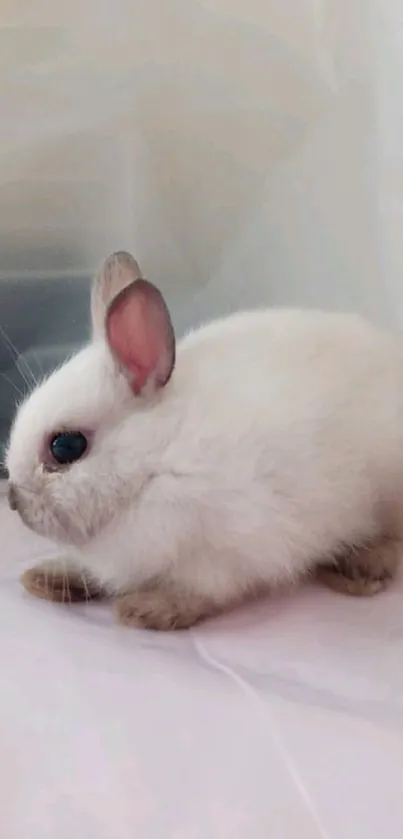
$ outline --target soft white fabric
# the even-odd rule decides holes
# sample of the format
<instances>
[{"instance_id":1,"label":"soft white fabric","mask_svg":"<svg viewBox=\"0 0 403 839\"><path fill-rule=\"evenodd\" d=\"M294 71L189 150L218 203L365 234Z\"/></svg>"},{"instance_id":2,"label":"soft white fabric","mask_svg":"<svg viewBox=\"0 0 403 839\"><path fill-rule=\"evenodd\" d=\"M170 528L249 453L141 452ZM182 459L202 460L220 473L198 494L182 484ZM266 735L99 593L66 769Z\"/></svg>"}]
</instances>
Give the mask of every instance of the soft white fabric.
<instances>
[{"instance_id":1,"label":"soft white fabric","mask_svg":"<svg viewBox=\"0 0 403 839\"><path fill-rule=\"evenodd\" d=\"M403 775L403 643L402 584L373 600L358 601L312 587L250 607L185 633L162 634L117 628L108 605L62 607L31 599L16 583L19 570L52 549L25 531L3 502L0 508L2 563L0 587L0 653L1 669L0 762L1 766L0 821L7 839L163 839L356 839L403 835L402 779Z\"/></svg>"}]
</instances>

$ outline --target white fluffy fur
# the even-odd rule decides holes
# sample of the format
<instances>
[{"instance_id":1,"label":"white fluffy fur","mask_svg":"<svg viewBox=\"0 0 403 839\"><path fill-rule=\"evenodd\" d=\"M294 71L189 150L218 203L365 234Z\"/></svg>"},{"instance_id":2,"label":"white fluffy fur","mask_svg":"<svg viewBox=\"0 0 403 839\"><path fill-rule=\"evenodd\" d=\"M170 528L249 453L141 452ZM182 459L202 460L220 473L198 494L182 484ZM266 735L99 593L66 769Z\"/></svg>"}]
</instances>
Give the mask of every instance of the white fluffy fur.
<instances>
[{"instance_id":1,"label":"white fluffy fur","mask_svg":"<svg viewBox=\"0 0 403 839\"><path fill-rule=\"evenodd\" d=\"M121 592L155 577L168 578L182 589L224 604L259 586L275 584L305 572L340 548L378 535L399 521L403 484L403 354L400 339L383 333L357 316L303 311L269 310L238 314L195 331L178 344L175 374L165 388L153 396L134 397L124 376L119 372L105 341L97 339L37 388L17 413L6 460L11 480L19 489L23 503L23 519L35 530L74 547L82 565L113 592ZM39 455L46 434L66 426L93 433L93 446L88 456L64 472L44 473Z\"/></svg>"}]
</instances>

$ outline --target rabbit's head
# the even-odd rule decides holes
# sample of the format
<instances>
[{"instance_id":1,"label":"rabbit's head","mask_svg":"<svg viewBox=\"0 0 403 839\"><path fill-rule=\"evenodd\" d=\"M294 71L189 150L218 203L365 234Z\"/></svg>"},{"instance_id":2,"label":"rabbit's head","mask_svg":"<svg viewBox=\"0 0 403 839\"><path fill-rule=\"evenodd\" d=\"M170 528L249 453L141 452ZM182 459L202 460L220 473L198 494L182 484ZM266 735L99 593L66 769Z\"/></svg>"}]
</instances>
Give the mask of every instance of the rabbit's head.
<instances>
[{"instance_id":1,"label":"rabbit's head","mask_svg":"<svg viewBox=\"0 0 403 839\"><path fill-rule=\"evenodd\" d=\"M39 533L61 542L83 546L99 533L140 490L150 476L143 431L149 427L153 406L167 396L164 388L171 376L175 361L175 337L169 313L161 294L153 285L142 278L136 261L126 252L118 252L106 259L93 283L91 298L93 335L91 343L41 383L18 409L11 433L6 459L9 476L9 500L27 526Z\"/></svg>"}]
</instances>

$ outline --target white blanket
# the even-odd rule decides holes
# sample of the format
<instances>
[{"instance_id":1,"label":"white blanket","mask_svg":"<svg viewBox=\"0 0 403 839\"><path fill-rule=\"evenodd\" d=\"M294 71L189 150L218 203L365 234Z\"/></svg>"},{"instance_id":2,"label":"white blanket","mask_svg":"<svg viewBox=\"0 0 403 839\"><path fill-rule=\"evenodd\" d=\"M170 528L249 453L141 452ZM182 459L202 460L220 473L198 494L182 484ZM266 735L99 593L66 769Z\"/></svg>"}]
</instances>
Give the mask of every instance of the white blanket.
<instances>
[{"instance_id":1,"label":"white blanket","mask_svg":"<svg viewBox=\"0 0 403 839\"><path fill-rule=\"evenodd\" d=\"M184 633L162 634L115 627L109 606L61 607L32 599L17 585L20 568L51 552L51 547L24 530L2 501L0 507L2 558L0 596L1 713L0 718L0 821L5 839L320 839L397 839L403 835L403 630L402 585L372 600L354 600L314 587L249 607Z\"/></svg>"}]
</instances>

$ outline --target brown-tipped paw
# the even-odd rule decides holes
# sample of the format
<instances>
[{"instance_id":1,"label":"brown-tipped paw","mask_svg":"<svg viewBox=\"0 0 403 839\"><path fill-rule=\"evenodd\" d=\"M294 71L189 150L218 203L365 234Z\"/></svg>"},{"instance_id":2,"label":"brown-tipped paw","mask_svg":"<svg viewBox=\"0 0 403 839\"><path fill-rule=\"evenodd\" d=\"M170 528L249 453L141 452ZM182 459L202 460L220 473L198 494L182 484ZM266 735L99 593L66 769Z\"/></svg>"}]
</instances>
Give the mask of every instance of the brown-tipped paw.
<instances>
[{"instance_id":1,"label":"brown-tipped paw","mask_svg":"<svg viewBox=\"0 0 403 839\"><path fill-rule=\"evenodd\" d=\"M402 545L400 541L395 541L384 538L375 542L353 547L334 559L332 563L320 565L317 569L317 576L319 580L329 587L336 591L354 596L372 596L385 590L393 580L396 575L402 555Z\"/></svg>"},{"instance_id":2,"label":"brown-tipped paw","mask_svg":"<svg viewBox=\"0 0 403 839\"><path fill-rule=\"evenodd\" d=\"M131 594L124 595L118 598L115 603L115 615L118 623L134 627L165 631L189 628L199 621L206 614L200 602L186 597L178 598L162 590L140 590Z\"/></svg>"},{"instance_id":3,"label":"brown-tipped paw","mask_svg":"<svg viewBox=\"0 0 403 839\"><path fill-rule=\"evenodd\" d=\"M102 596L101 590L97 584L77 568L58 560L44 562L25 571L21 577L21 583L29 593L39 598L61 603L85 602Z\"/></svg>"},{"instance_id":4,"label":"brown-tipped paw","mask_svg":"<svg viewBox=\"0 0 403 839\"><path fill-rule=\"evenodd\" d=\"M329 588L340 593L356 597L371 597L385 590L391 584L391 578L389 577L374 579L367 578L363 576L354 578L346 576L336 569L321 566L323 567L318 568L317 575L318 580Z\"/></svg>"}]
</instances>

